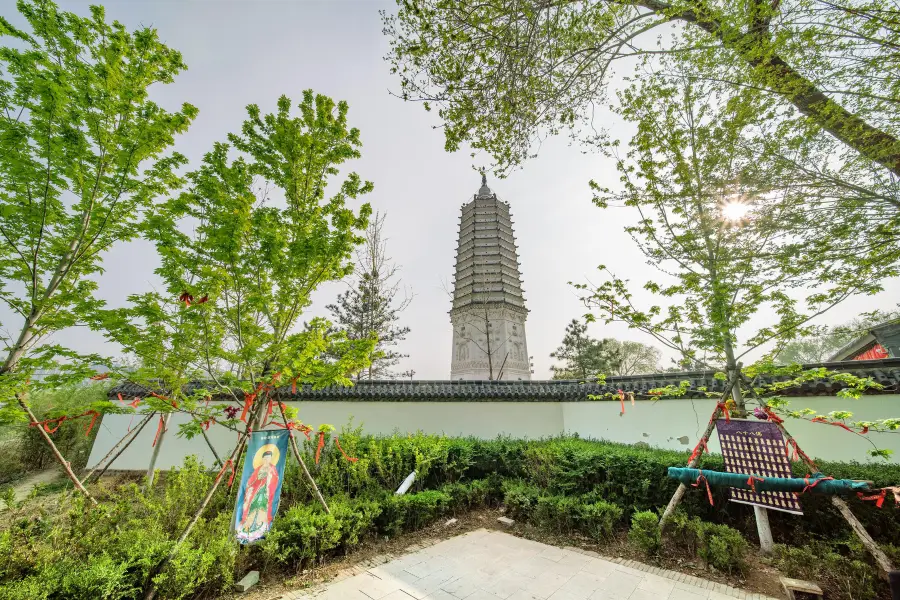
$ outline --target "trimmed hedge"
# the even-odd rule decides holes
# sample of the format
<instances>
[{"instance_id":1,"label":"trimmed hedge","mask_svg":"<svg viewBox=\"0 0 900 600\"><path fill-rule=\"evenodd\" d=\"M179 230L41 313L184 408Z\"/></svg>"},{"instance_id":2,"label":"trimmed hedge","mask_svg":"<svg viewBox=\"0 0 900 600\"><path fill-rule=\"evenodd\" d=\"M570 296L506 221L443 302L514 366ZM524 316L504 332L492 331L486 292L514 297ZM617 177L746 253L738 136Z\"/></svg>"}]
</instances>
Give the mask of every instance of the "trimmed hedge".
<instances>
[{"instance_id":1,"label":"trimmed hedge","mask_svg":"<svg viewBox=\"0 0 900 600\"><path fill-rule=\"evenodd\" d=\"M490 479L494 482L493 500L499 496L499 484L515 518L528 519L537 505L537 496L583 497L614 504L622 509L625 522L635 511L658 510L668 503L678 484L667 477L667 467L687 464L688 452L663 450L566 437L537 441L502 439L485 441L472 438L447 438L424 435L374 437L360 436L358 431L345 431L340 437L343 447L359 461L346 463L335 449L329 448L329 455L313 470L326 495L343 494L357 496L395 490L411 471L417 470L417 479L411 492L440 488L446 484ZM829 540L846 538L852 533L826 495L807 494L801 497L803 517L770 510L770 517L776 542L801 545L813 539ZM726 488L713 488L714 505L709 504L706 493L690 489L682 503L685 512L702 520L732 526L752 539L757 539L752 507L728 501ZM900 511L889 501L881 509L850 496L848 503L875 539L885 544L900 539ZM821 462L820 471L833 477L872 480L877 487L900 483L900 464ZM285 493L294 500L311 499L298 469L292 469L285 480ZM721 455L705 455L700 462L700 469L725 470ZM798 477L808 474L799 462L793 466ZM307 449L311 457L315 446L308 442Z\"/></svg>"},{"instance_id":2,"label":"trimmed hedge","mask_svg":"<svg viewBox=\"0 0 900 600\"><path fill-rule=\"evenodd\" d=\"M342 447L358 461L347 462L331 441L316 465L314 442L305 445L309 465L330 506L330 516L319 507L298 466L289 461L283 484L281 507L272 531L261 544L238 548L229 535L236 493L220 488L200 523L176 556L156 578L162 598L212 597L232 585L235 574L254 568L263 570L300 568L349 551L366 539L403 533L475 507L505 503L512 517L563 532L576 531L601 541L630 520L635 541L643 531L646 550L653 552L659 543L653 536L658 511L667 504L678 483L666 477L668 466L686 464L688 453L648 449L572 438L531 441L501 439L488 441L422 435L371 437L346 429L340 436ZM149 493L131 484L110 492L96 509L74 496L61 496L57 515L24 518L20 509L9 510L6 529L0 528L0 600L39 598L139 598L151 570L170 549L214 476L190 459L182 470L167 474ZM732 526L751 539L756 539L751 507L726 501L725 489L714 489L714 506L708 504L705 492L693 490L686 495L676 531L689 549L723 570L738 565L746 543ZM826 498L810 494L801 497L806 514L803 518L771 512L776 540L799 547L818 540L838 549L852 534ZM900 511L888 502L881 510L853 498L851 506L872 534L883 543L900 539ZM822 472L837 477L866 478L882 485L900 482L900 465L822 464ZM393 492L413 469L418 478L407 495L395 496ZM701 468L722 470L721 457L706 456Z\"/></svg>"}]
</instances>

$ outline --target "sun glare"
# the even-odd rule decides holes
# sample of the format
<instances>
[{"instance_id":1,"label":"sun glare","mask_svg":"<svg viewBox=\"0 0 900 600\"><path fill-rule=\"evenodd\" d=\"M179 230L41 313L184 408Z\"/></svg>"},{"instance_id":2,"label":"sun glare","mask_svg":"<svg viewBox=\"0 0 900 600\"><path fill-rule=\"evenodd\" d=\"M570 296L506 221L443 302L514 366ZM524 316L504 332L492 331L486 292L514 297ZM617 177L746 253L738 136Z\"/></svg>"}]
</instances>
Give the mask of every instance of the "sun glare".
<instances>
[{"instance_id":1,"label":"sun glare","mask_svg":"<svg viewBox=\"0 0 900 600\"><path fill-rule=\"evenodd\" d=\"M730 202L722 205L722 212L723 218L729 221L739 221L746 218L750 210L748 205L741 202Z\"/></svg>"}]
</instances>

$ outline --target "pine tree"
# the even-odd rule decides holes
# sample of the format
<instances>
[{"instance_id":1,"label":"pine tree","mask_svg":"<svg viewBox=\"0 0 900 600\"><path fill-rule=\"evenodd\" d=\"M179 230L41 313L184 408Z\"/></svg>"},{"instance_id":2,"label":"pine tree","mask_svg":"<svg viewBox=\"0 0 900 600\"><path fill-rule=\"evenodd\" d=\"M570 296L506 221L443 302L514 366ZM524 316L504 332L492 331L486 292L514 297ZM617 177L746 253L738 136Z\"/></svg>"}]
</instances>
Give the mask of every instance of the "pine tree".
<instances>
[{"instance_id":1,"label":"pine tree","mask_svg":"<svg viewBox=\"0 0 900 600\"><path fill-rule=\"evenodd\" d=\"M410 303L413 297L404 291L403 298L398 298L401 291L398 275L399 268L386 254L386 241L383 237L382 232L385 216L376 213L367 229L364 243L357 249L355 271L350 281L350 289L339 295L336 303L327 306L340 330L344 331L349 339L363 339L374 335L377 339L370 366L357 374L357 379L392 379L397 375L390 369L407 356L392 349L409 334L410 328L396 325L400 314Z\"/></svg>"}]
</instances>

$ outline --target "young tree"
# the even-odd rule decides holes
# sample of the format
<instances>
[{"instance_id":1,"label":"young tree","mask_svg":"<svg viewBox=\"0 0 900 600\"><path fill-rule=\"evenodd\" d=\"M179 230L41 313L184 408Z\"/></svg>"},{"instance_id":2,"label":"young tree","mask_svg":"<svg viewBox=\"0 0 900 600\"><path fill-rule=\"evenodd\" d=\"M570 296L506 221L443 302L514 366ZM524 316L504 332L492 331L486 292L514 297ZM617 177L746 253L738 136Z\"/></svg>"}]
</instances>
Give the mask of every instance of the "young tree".
<instances>
[{"instance_id":1,"label":"young tree","mask_svg":"<svg viewBox=\"0 0 900 600\"><path fill-rule=\"evenodd\" d=\"M165 388L168 396L150 407L160 411L189 410L199 418L183 427L186 435L200 433L200 423L211 419L236 427L236 419L223 418L224 405L208 407L199 403L213 392L224 393L241 402L275 380L324 385L349 382L348 375L365 366L373 345L369 339L350 341L343 334L330 332L328 323L318 318L304 328L298 326L311 294L321 282L344 278L352 269L349 261L371 214L368 203L355 212L345 204L369 192L373 186L351 171L329 199L325 193L339 166L360 156L359 130L347 126L348 106L307 90L299 106L301 116L291 116L291 101L282 95L275 114L262 115L257 105L250 105L241 133L228 136L239 156L230 160L231 146L218 142L204 158L201 168L188 174L189 190L167 202L159 214L147 222L145 234L156 243L162 263L158 271L166 290L132 296L130 307L106 312L103 323L111 339L139 358L144 368L127 376L151 389ZM185 385L196 378L207 384L201 389L185 389Z\"/></svg>"},{"instance_id":2,"label":"young tree","mask_svg":"<svg viewBox=\"0 0 900 600\"><path fill-rule=\"evenodd\" d=\"M606 375L613 374L618 367L619 361L615 340L608 339L598 340L587 335L587 325L580 323L576 318L566 326L565 334L561 345L549 356L563 362L563 367L551 366L553 374L552 379L588 379L602 374Z\"/></svg>"},{"instance_id":3,"label":"young tree","mask_svg":"<svg viewBox=\"0 0 900 600\"><path fill-rule=\"evenodd\" d=\"M340 330L353 340L364 340L373 336L377 339L370 366L356 375L357 379L392 379L397 375L390 370L402 359L408 356L391 349L409 333L409 327L400 327L396 324L402 311L406 309L412 300L412 296L405 294L402 299L397 298L400 292L399 268L386 253L386 241L382 233L385 216L376 213L366 229L364 242L357 248L354 275L350 282L350 288L338 297L337 303L327 306Z\"/></svg>"},{"instance_id":4,"label":"young tree","mask_svg":"<svg viewBox=\"0 0 900 600\"><path fill-rule=\"evenodd\" d=\"M736 142L745 130L762 127L767 102L755 92L732 94L728 88L700 82L659 89L657 82L636 84L624 92L619 113L639 126L626 156L617 161L625 189L621 193L598 187L596 201L601 207L616 202L635 208L640 217L637 224L628 228L637 246L662 273L662 279L645 284L645 290L669 299L669 306L638 307L626 280L613 275L598 287L576 286L590 291L585 300L608 320L620 320L645 332L690 361L696 361L704 352L715 365L723 365L733 381L738 375L738 364L749 352L764 345L780 345L807 331L810 320L854 293L876 290L878 285L855 273L849 274L806 249L793 234L797 220L790 200L768 189L764 178L759 177L757 157ZM742 336L752 316L761 310L775 316L766 326ZM744 411L740 385L734 387L738 412ZM792 290L810 290L803 307ZM658 103L658 93L664 93L669 102ZM647 86L655 86L656 94L645 94Z\"/></svg>"},{"instance_id":5,"label":"young tree","mask_svg":"<svg viewBox=\"0 0 900 600\"><path fill-rule=\"evenodd\" d=\"M373 347L373 340L349 340L320 318L301 329L300 320L314 290L321 282L341 279L352 271L350 260L371 213L368 203L355 210L346 206L373 188L352 171L335 188L328 185L345 163L360 156L359 131L347 125L348 106L307 90L298 106L300 116L291 115L291 101L282 95L273 114L263 115L257 105L250 105L240 134L228 135L231 144L216 143L199 169L188 174L189 190L170 200L146 225L145 235L156 243L162 261L158 271L165 289L133 296L129 307L104 313L102 323L110 338L138 357L145 368L126 376L149 390L143 411L188 412L195 418L181 426L181 433L191 438L213 423L238 431L238 442L221 467L234 469L249 434L281 415L280 423L287 428L294 415L269 395L275 385L311 385L350 384L349 376L367 366ZM223 478L221 472L169 554L169 558L187 538ZM207 402L213 394L231 396L235 404ZM151 583L145 599L153 598L156 590ZM155 566L150 582L166 563Z\"/></svg>"},{"instance_id":6,"label":"young tree","mask_svg":"<svg viewBox=\"0 0 900 600\"><path fill-rule=\"evenodd\" d=\"M17 419L16 405L34 422L26 401L25 388L34 369L59 367L60 371L44 383L52 386L94 375L90 365L104 362L101 357L86 357L46 341L49 336L62 329L85 324L103 303L94 296L104 254L118 243L138 236L138 222L153 212L155 199L181 183L174 170L186 161L177 152L162 156L198 113L194 107L185 103L179 112L166 111L148 98L149 86L169 83L185 67L180 54L161 43L155 30L146 27L130 32L119 22L107 23L102 7L93 6L89 18L62 11L50 0L19 1L17 7L32 28L29 34L0 17L0 36L12 38L12 44L0 47L0 284L0 299L19 320L14 325L15 334L1 337L7 353L0 367L0 407L6 419Z\"/></svg>"}]
</instances>

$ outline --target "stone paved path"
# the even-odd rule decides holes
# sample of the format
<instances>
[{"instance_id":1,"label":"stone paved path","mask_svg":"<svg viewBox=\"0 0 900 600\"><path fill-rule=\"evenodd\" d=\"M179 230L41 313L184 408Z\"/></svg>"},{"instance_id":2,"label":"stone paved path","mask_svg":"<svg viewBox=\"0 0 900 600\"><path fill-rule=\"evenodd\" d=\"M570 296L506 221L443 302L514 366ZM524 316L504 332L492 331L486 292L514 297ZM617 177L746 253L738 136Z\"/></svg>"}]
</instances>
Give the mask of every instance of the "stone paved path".
<instances>
[{"instance_id":1,"label":"stone paved path","mask_svg":"<svg viewBox=\"0 0 900 600\"><path fill-rule=\"evenodd\" d=\"M752 600L770 600L766 597L712 582L630 561L615 562L588 555L577 549L562 549L499 532L480 529L442 542L371 568L357 567L356 574L316 589L290 592L281 598L288 600L552 600L731 600L737 598Z\"/></svg>"}]
</instances>

